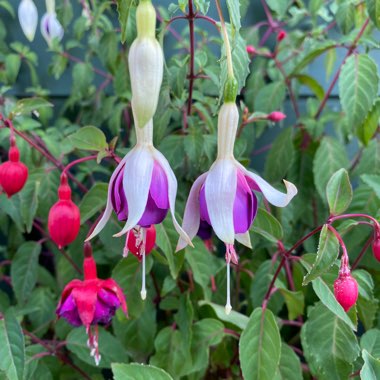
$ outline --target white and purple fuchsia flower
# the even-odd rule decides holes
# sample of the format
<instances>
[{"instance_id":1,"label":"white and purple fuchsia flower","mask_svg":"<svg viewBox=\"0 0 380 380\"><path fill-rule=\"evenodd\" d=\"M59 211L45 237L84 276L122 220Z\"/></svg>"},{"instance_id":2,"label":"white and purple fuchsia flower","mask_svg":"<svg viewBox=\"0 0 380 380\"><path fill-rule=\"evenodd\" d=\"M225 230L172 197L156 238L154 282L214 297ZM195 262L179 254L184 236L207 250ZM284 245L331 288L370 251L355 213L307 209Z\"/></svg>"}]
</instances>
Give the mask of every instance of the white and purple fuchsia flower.
<instances>
[{"instance_id":1,"label":"white and purple fuchsia flower","mask_svg":"<svg viewBox=\"0 0 380 380\"><path fill-rule=\"evenodd\" d=\"M153 145L153 123L151 119L143 129L137 126L135 117L136 145L122 160L116 168L110 179L106 209L101 219L87 240L93 239L104 227L114 210L119 220L126 222L124 228L114 236L119 237L127 233L124 257L128 252L127 245L129 232L139 235L136 240L144 247L146 238L146 229L152 225L162 223L170 209L174 226L181 237L188 245L192 243L177 221L175 215L175 203L177 191L177 180L167 160ZM141 295L142 299L146 299L145 274L145 252L142 251L142 286Z\"/></svg>"},{"instance_id":2,"label":"white and purple fuchsia flower","mask_svg":"<svg viewBox=\"0 0 380 380\"><path fill-rule=\"evenodd\" d=\"M59 41L63 38L64 30L62 26L58 20L55 10L55 0L46 0L46 12L42 17L40 26L42 35L49 47L50 47L54 39L58 39Z\"/></svg>"},{"instance_id":3,"label":"white and purple fuchsia flower","mask_svg":"<svg viewBox=\"0 0 380 380\"><path fill-rule=\"evenodd\" d=\"M32 0L21 0L18 9L18 16L20 24L24 34L29 41L33 41L35 36L36 31L38 22L38 12L36 6Z\"/></svg>"},{"instance_id":4,"label":"white and purple fuchsia flower","mask_svg":"<svg viewBox=\"0 0 380 380\"><path fill-rule=\"evenodd\" d=\"M211 226L218 238L224 242L226 246L227 282L227 292L226 313L228 314L232 309L230 301L230 262L238 264L238 258L234 246L235 239L242 244L251 248L249 230L256 216L258 205L258 201L254 192L261 192L270 203L278 207L285 207L297 193L296 187L291 183L284 180L287 192L283 193L277 190L259 176L249 171L234 158L233 152L235 139L239 120L239 114L235 102L226 102L220 109L218 121L218 154L216 160L208 172L204 173L196 180L191 189L186 206L182 227L191 239ZM177 250L181 250L187 245L187 241L181 238L178 243Z\"/></svg>"}]
</instances>

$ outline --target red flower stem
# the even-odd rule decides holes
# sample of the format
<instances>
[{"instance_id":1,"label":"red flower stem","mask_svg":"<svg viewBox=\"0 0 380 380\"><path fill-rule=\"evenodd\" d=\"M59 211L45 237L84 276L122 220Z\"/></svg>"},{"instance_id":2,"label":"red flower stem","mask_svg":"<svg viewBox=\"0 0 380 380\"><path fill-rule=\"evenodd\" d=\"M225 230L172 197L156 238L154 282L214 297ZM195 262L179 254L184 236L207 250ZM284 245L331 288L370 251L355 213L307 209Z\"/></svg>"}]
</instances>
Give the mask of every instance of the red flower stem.
<instances>
[{"instance_id":1,"label":"red flower stem","mask_svg":"<svg viewBox=\"0 0 380 380\"><path fill-rule=\"evenodd\" d=\"M336 237L337 238L342 249L341 267L343 268L347 268L349 263L349 259L346 247L344 242L341 236L335 228L329 224L328 223L327 228L332 232L333 232Z\"/></svg>"},{"instance_id":2,"label":"red flower stem","mask_svg":"<svg viewBox=\"0 0 380 380\"><path fill-rule=\"evenodd\" d=\"M353 218L366 218L371 220L374 224L375 229L377 234L379 234L380 232L380 223L374 218L369 215L365 214L355 213L357 214L344 214L336 216L332 216L328 219L327 223L331 223L335 221L340 219Z\"/></svg>"},{"instance_id":3,"label":"red flower stem","mask_svg":"<svg viewBox=\"0 0 380 380\"><path fill-rule=\"evenodd\" d=\"M359 32L348 51L347 52L332 81L322 100L320 105L314 117L316 119L318 119L323 111L334 87L339 78L339 77L342 67L348 58L348 57L352 55L357 46L357 44L360 39L364 33L369 23L369 18L367 18L365 22L363 24Z\"/></svg>"},{"instance_id":4,"label":"red flower stem","mask_svg":"<svg viewBox=\"0 0 380 380\"><path fill-rule=\"evenodd\" d=\"M352 270L356 269L356 268L366 252L369 247L373 241L374 238L373 235L371 235L362 248L358 256L352 265Z\"/></svg>"},{"instance_id":5,"label":"red flower stem","mask_svg":"<svg viewBox=\"0 0 380 380\"><path fill-rule=\"evenodd\" d=\"M81 369L73 363L72 362L66 355L59 352L56 352L55 349L33 334L28 331L24 329L23 330L24 335L29 336L33 342L38 344L47 349L50 353L58 358L64 363L69 366L80 374L83 378L87 380L91 380L91 378Z\"/></svg>"},{"instance_id":6,"label":"red flower stem","mask_svg":"<svg viewBox=\"0 0 380 380\"><path fill-rule=\"evenodd\" d=\"M66 259L72 266L77 272L78 274L83 275L83 271L82 270L73 260L67 253L64 249L60 249L60 251L62 254Z\"/></svg>"},{"instance_id":7,"label":"red flower stem","mask_svg":"<svg viewBox=\"0 0 380 380\"><path fill-rule=\"evenodd\" d=\"M301 245L301 244L312 236L319 232L322 228L324 226L319 226L306 235L292 246L285 254L286 255L288 255L292 253L292 251L293 251Z\"/></svg>"},{"instance_id":8,"label":"red flower stem","mask_svg":"<svg viewBox=\"0 0 380 380\"><path fill-rule=\"evenodd\" d=\"M72 167L83 162L89 161L92 160L97 159L97 154L93 155L92 155L80 158L71 162L67 165L64 168L62 172L61 176L65 175Z\"/></svg>"},{"instance_id":9,"label":"red flower stem","mask_svg":"<svg viewBox=\"0 0 380 380\"><path fill-rule=\"evenodd\" d=\"M287 320L283 320L279 323L282 325L285 325L301 327L303 326L303 323L299 321Z\"/></svg>"},{"instance_id":10,"label":"red flower stem","mask_svg":"<svg viewBox=\"0 0 380 380\"><path fill-rule=\"evenodd\" d=\"M195 40L194 23L195 15L193 7L193 0L188 0L188 13L186 17L188 20L189 29L190 45L190 50L189 73L189 90L187 110L187 115L190 116L192 112L192 101L194 81L194 72L195 50ZM184 127L186 130L187 126L187 122Z\"/></svg>"},{"instance_id":11,"label":"red flower stem","mask_svg":"<svg viewBox=\"0 0 380 380\"><path fill-rule=\"evenodd\" d=\"M217 21L212 18L208 16L196 14L195 17L195 19L199 19L204 20L214 25L217 29L219 32L219 28L217 24Z\"/></svg>"},{"instance_id":12,"label":"red flower stem","mask_svg":"<svg viewBox=\"0 0 380 380\"><path fill-rule=\"evenodd\" d=\"M240 338L240 334L237 332L231 329L225 328L224 327L224 332L225 334L233 336L239 339Z\"/></svg>"}]
</instances>

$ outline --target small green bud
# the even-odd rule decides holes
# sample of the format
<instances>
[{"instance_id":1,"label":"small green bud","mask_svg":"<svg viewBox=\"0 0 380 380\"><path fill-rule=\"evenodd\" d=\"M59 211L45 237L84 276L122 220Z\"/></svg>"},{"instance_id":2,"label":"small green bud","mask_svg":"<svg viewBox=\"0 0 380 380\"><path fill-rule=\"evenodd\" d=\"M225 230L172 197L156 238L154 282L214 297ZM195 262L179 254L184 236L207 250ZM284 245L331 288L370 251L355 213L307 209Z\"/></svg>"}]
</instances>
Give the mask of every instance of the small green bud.
<instances>
[{"instance_id":1,"label":"small green bud","mask_svg":"<svg viewBox=\"0 0 380 380\"><path fill-rule=\"evenodd\" d=\"M229 76L225 84L224 91L224 102L227 103L231 102L235 102L238 90L238 84L237 80L233 77Z\"/></svg>"},{"instance_id":2,"label":"small green bud","mask_svg":"<svg viewBox=\"0 0 380 380\"><path fill-rule=\"evenodd\" d=\"M137 33L137 37L140 38L146 37L155 38L156 22L156 13L155 9L150 0L141 0L137 8L136 13Z\"/></svg>"}]
</instances>

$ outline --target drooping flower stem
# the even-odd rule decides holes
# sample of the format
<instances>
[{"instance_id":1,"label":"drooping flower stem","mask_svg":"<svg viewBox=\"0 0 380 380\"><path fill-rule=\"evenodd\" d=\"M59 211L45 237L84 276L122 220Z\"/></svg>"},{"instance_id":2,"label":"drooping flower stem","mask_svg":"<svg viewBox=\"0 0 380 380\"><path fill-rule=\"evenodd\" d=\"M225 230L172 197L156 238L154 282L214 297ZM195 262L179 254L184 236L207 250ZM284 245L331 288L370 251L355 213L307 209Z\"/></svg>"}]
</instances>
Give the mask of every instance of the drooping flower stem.
<instances>
[{"instance_id":1,"label":"drooping flower stem","mask_svg":"<svg viewBox=\"0 0 380 380\"><path fill-rule=\"evenodd\" d=\"M89 161L91 160L95 160L97 157L97 155L92 155L84 157L78 159L71 162L67 165L64 168L61 175L67 174L68 171L74 166L83 162Z\"/></svg>"},{"instance_id":2,"label":"drooping flower stem","mask_svg":"<svg viewBox=\"0 0 380 380\"><path fill-rule=\"evenodd\" d=\"M189 26L190 50L189 74L189 91L187 111L187 115L190 116L192 112L192 101L194 81L194 75L195 77L194 69L195 63L194 65L195 57L195 43L194 20L194 15L195 17L193 6L193 0L188 0L188 13L187 17Z\"/></svg>"},{"instance_id":3,"label":"drooping flower stem","mask_svg":"<svg viewBox=\"0 0 380 380\"><path fill-rule=\"evenodd\" d=\"M141 248L142 262L142 286L140 294L141 294L141 300L145 300L147 295L146 286L146 255L145 251L146 243L146 230L145 228L141 228L142 240Z\"/></svg>"},{"instance_id":4,"label":"drooping flower stem","mask_svg":"<svg viewBox=\"0 0 380 380\"><path fill-rule=\"evenodd\" d=\"M340 270L340 274L348 274L350 273L349 262L349 258L345 244L341 236L335 228L330 225L327 225L328 229L333 233L339 242L340 245L342 249L341 265Z\"/></svg>"}]
</instances>

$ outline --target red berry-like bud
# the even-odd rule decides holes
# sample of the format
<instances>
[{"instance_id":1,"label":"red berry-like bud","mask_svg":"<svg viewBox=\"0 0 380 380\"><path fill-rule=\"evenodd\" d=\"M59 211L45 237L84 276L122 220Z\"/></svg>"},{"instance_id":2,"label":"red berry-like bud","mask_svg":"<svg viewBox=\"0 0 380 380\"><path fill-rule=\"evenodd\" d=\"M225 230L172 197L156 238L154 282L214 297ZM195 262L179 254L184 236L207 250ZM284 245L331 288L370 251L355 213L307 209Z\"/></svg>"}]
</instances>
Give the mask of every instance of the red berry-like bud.
<instances>
[{"instance_id":1,"label":"red berry-like bud","mask_svg":"<svg viewBox=\"0 0 380 380\"><path fill-rule=\"evenodd\" d=\"M247 45L246 48L247 53L250 55L254 55L256 52L256 50L254 46L252 45Z\"/></svg>"},{"instance_id":2,"label":"red berry-like bud","mask_svg":"<svg viewBox=\"0 0 380 380\"><path fill-rule=\"evenodd\" d=\"M374 242L373 240L372 248L373 254L376 260L380 262L380 237L375 237Z\"/></svg>"},{"instance_id":3,"label":"red berry-like bud","mask_svg":"<svg viewBox=\"0 0 380 380\"><path fill-rule=\"evenodd\" d=\"M283 30L280 30L277 35L277 41L279 42L283 40L283 39L287 37L287 33Z\"/></svg>"},{"instance_id":4,"label":"red berry-like bud","mask_svg":"<svg viewBox=\"0 0 380 380\"><path fill-rule=\"evenodd\" d=\"M335 297L338 302L343 308L346 312L356 303L358 296L358 285L356 280L349 274L340 274L338 278L334 281L334 291Z\"/></svg>"},{"instance_id":5,"label":"red berry-like bud","mask_svg":"<svg viewBox=\"0 0 380 380\"><path fill-rule=\"evenodd\" d=\"M19 161L20 154L18 148L12 143L8 155L10 160L0 165L0 185L9 198L10 197L21 190L24 186L28 177L28 169L26 165Z\"/></svg>"},{"instance_id":6,"label":"red berry-like bud","mask_svg":"<svg viewBox=\"0 0 380 380\"><path fill-rule=\"evenodd\" d=\"M273 122L278 122L286 118L286 115L284 113L277 111L275 111L271 113L267 116L267 119Z\"/></svg>"},{"instance_id":7,"label":"red berry-like bud","mask_svg":"<svg viewBox=\"0 0 380 380\"><path fill-rule=\"evenodd\" d=\"M48 228L51 238L58 246L60 248L69 244L75 240L79 232L80 226L80 212L78 208L71 199L71 190L67 182L67 178L64 174L61 179L61 183L58 189L59 200L53 205L49 212L48 221Z\"/></svg>"},{"instance_id":8,"label":"red berry-like bud","mask_svg":"<svg viewBox=\"0 0 380 380\"><path fill-rule=\"evenodd\" d=\"M140 230L136 234L134 230L131 230L128 235L127 246L128 250L140 260L141 260L142 256L142 252L141 251L143 242L141 241L142 235L142 231ZM156 239L156 231L154 225L149 226L151 227L145 229L145 253L146 255L150 254L153 249L155 245Z\"/></svg>"}]
</instances>

